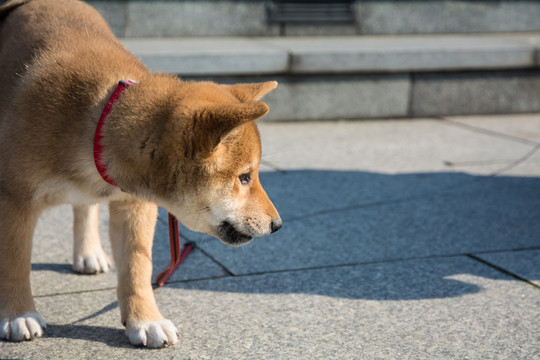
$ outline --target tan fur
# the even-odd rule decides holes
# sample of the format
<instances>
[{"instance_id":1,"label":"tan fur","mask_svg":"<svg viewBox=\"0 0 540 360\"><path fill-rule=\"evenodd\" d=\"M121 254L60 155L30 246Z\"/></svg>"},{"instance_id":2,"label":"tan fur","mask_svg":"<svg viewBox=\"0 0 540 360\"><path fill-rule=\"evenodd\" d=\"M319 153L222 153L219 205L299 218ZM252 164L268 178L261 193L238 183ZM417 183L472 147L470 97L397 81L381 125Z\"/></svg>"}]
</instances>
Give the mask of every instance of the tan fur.
<instances>
[{"instance_id":1,"label":"tan fur","mask_svg":"<svg viewBox=\"0 0 540 360\"><path fill-rule=\"evenodd\" d=\"M220 85L209 82L183 82L173 76L151 73L119 43L98 13L82 2L74 0L33 0L11 2L0 8L0 152L0 279L0 337L18 340L40 336L38 316L33 302L29 283L31 242L36 221L44 208L63 203L74 203L74 268L81 272L99 272L108 270L108 260L102 250L97 229L97 202L109 201L111 243L119 280L118 297L122 318L132 343L157 347L176 341L174 326L162 318L155 302L151 285L151 250L158 204L174 214L189 228L214 235L230 245L241 245L255 236L263 236L282 227L279 215L262 188L258 178L258 168L261 154L259 135L254 121L268 113L268 106L258 99L278 85L274 82L254 84ZM108 117L104 128L103 155L110 176L125 192L104 182L94 166L93 141L98 119L117 82L134 78L138 83L124 91ZM27 329L18 330L18 319L27 324Z\"/></svg>"}]
</instances>

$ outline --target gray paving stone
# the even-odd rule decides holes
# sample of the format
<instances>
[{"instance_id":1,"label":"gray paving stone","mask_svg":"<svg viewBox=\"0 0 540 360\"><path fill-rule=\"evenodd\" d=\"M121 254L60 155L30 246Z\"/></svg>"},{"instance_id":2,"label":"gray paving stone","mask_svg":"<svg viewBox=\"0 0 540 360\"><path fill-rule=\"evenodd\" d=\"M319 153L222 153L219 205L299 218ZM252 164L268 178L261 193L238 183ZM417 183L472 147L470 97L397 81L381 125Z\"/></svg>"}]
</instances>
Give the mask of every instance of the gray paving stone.
<instances>
[{"instance_id":1,"label":"gray paving stone","mask_svg":"<svg viewBox=\"0 0 540 360\"><path fill-rule=\"evenodd\" d=\"M521 72L508 71L502 72L435 74L417 74L413 76L411 115L416 116L429 116L489 114L512 113L530 113L540 111L540 101L537 95L540 88L540 72L536 71Z\"/></svg>"},{"instance_id":2,"label":"gray paving stone","mask_svg":"<svg viewBox=\"0 0 540 360\"><path fill-rule=\"evenodd\" d=\"M503 167L525 155L532 148L528 142L524 144L457 126L435 119L417 119L413 121L392 120L315 123L279 123L261 122L259 126L262 138L262 159L280 170L299 169L353 170L390 174L446 172L457 172L464 171L468 173L486 175ZM516 132L534 131L540 120L540 116L532 115L511 120L507 117L490 118L491 122L484 124L488 127L492 125L496 130L505 127ZM455 165L467 163L472 161L482 163L484 166L463 167ZM278 105L274 104L270 108L271 114ZM462 122L467 123L467 118L463 118Z\"/></svg>"},{"instance_id":3,"label":"gray paving stone","mask_svg":"<svg viewBox=\"0 0 540 360\"><path fill-rule=\"evenodd\" d=\"M33 243L31 280L33 296L38 296L96 289L116 288L116 273L114 266L109 273L96 275L80 275L75 273L72 268L73 244L73 218L71 206L65 205L47 209L42 215L36 228ZM112 259L107 227L108 222L106 206L100 206L100 235L103 247L108 256Z\"/></svg>"},{"instance_id":4,"label":"gray paving stone","mask_svg":"<svg viewBox=\"0 0 540 360\"><path fill-rule=\"evenodd\" d=\"M317 270L310 272L299 272L224 279L177 285L195 295L199 290L225 295L224 314L216 308L204 321L207 328L213 327L226 342L239 344L233 351L221 346L223 340L204 339L211 349L218 349L213 355L234 358L421 358L446 357L450 358L511 357L526 358L534 349L534 334L528 333L539 327L533 319L526 319L522 330L512 332L517 338L523 337L528 348L523 350L513 344L515 340L502 339L507 331L504 326L495 326L486 337L485 326L502 320L503 324L523 312L534 314L534 307L538 302L535 290L519 282L511 282L508 278L464 258L451 258ZM499 290L491 286L502 283L515 286L515 293L496 299ZM509 301L522 304L513 313L497 314ZM231 292L244 295L236 302ZM208 297L208 304L216 304L216 299ZM258 329L264 329L264 334L254 335ZM532 308L523 307L523 301L529 303ZM464 318L475 319L470 322L460 322ZM242 317L245 313L251 314L247 320ZM480 298L491 305L488 309ZM235 331L230 332L231 323ZM503 340L505 345L496 343ZM189 331L195 336L197 331Z\"/></svg>"},{"instance_id":5,"label":"gray paving stone","mask_svg":"<svg viewBox=\"0 0 540 360\"><path fill-rule=\"evenodd\" d=\"M156 290L157 301L163 314L178 326L181 336L180 344L161 350L145 350L132 347L122 331L113 290L37 298L37 305L49 325L45 337L32 342L16 343L0 342L0 351L3 357L29 359L123 359L127 358L154 359L187 358L207 359L278 358L312 359L325 358L366 358L373 359L406 358L531 359L535 357L539 323L535 320L539 303L538 290L471 259L463 257L456 257L387 263L242 277L236 277L176 284Z\"/></svg>"},{"instance_id":6,"label":"gray paving stone","mask_svg":"<svg viewBox=\"0 0 540 360\"><path fill-rule=\"evenodd\" d=\"M540 286L540 249L535 250L527 250L511 252L501 252L495 253L477 254L478 257L515 274ZM540 240L536 245L540 248Z\"/></svg>"},{"instance_id":7,"label":"gray paving stone","mask_svg":"<svg viewBox=\"0 0 540 360\"><path fill-rule=\"evenodd\" d=\"M44 263L32 264L31 281L33 296L46 296L76 292L81 292L105 289L115 289L117 284L116 272L115 268L111 269L108 273L95 275L82 275L74 273L71 264L65 263Z\"/></svg>"},{"instance_id":8,"label":"gray paving stone","mask_svg":"<svg viewBox=\"0 0 540 360\"><path fill-rule=\"evenodd\" d=\"M536 114L526 114L504 115L499 115L470 116L464 117L449 117L446 119L468 126L472 126L482 130L493 131L515 137L519 139L524 139L536 143L540 143L540 115Z\"/></svg>"},{"instance_id":9,"label":"gray paving stone","mask_svg":"<svg viewBox=\"0 0 540 360\"><path fill-rule=\"evenodd\" d=\"M540 149L537 147L535 153L530 156L527 160L521 163L517 164L513 168L508 170L504 173L512 176L516 175L521 176L540 177Z\"/></svg>"}]
</instances>

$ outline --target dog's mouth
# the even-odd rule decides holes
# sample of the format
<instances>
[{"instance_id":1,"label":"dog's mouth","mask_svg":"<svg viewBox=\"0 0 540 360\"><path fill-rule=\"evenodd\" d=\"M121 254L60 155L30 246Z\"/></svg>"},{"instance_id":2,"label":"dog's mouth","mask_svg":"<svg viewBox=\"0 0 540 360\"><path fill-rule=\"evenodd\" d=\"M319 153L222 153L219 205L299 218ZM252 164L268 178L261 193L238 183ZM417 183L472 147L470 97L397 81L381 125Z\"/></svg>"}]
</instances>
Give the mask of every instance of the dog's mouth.
<instances>
[{"instance_id":1,"label":"dog's mouth","mask_svg":"<svg viewBox=\"0 0 540 360\"><path fill-rule=\"evenodd\" d=\"M240 246L246 244L252 240L252 237L242 233L235 228L230 222L224 220L220 225L218 229L219 237L222 241L231 246Z\"/></svg>"}]
</instances>

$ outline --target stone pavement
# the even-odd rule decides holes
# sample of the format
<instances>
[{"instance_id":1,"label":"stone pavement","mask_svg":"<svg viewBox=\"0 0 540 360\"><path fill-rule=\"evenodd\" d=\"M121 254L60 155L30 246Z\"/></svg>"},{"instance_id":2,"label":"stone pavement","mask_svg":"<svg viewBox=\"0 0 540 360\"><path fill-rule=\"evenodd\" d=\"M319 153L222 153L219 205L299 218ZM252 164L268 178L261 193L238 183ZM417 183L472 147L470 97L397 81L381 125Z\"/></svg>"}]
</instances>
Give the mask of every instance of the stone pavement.
<instances>
[{"instance_id":1,"label":"stone pavement","mask_svg":"<svg viewBox=\"0 0 540 360\"><path fill-rule=\"evenodd\" d=\"M519 359L540 359L540 114L524 115L398 120L284 123L260 122L263 145L262 182L283 217L284 229L241 248L228 248L215 239L182 229L182 237L195 242L196 248L165 287L154 290L162 313L178 326L181 336L179 344L158 351L131 347L121 325L115 295L115 272L94 276L74 275L71 269L71 210L66 206L51 209L41 218L34 240L32 283L37 307L49 326L43 339L24 343L0 342L0 358L43 359ZM161 213L154 245L154 275L166 266L169 256L165 211ZM102 235L108 251L106 206L102 208Z\"/></svg>"}]
</instances>

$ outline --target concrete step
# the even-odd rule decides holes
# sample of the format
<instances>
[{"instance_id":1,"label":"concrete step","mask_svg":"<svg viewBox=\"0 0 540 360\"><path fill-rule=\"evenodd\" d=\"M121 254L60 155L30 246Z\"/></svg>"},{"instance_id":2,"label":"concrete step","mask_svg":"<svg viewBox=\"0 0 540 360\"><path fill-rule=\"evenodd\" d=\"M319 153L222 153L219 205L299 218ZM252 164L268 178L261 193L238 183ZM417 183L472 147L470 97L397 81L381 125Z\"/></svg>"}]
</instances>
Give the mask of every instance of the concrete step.
<instances>
[{"instance_id":1,"label":"concrete step","mask_svg":"<svg viewBox=\"0 0 540 360\"><path fill-rule=\"evenodd\" d=\"M153 70L174 73L184 76L262 75L333 74L378 73L401 73L435 71L458 71L508 69L532 69L540 67L540 61L537 55L540 50L540 33L522 34L454 35L385 36L311 37L252 38L242 37L214 38L180 38L122 39L123 44Z\"/></svg>"},{"instance_id":2,"label":"concrete step","mask_svg":"<svg viewBox=\"0 0 540 360\"><path fill-rule=\"evenodd\" d=\"M174 73L185 79L203 80L207 79L225 83L278 80L280 87L265 98L272 108L267 120L315 120L460 115L540 112L540 33L522 34L382 36L360 37L308 37L256 38L239 37L215 38L122 39L123 44L154 71Z\"/></svg>"}]
</instances>

